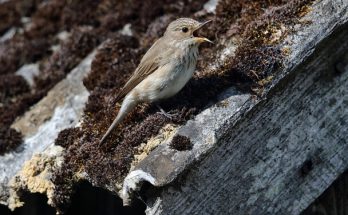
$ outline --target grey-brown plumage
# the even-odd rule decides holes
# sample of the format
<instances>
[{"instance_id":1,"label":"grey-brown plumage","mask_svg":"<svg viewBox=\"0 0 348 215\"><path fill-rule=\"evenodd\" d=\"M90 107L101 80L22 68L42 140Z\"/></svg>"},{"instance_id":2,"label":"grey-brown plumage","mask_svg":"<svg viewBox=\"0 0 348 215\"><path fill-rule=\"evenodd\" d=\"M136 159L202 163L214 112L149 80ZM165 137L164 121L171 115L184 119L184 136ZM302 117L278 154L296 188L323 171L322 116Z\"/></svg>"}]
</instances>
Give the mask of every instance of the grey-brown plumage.
<instances>
[{"instance_id":1,"label":"grey-brown plumage","mask_svg":"<svg viewBox=\"0 0 348 215\"><path fill-rule=\"evenodd\" d=\"M137 68L131 77L116 97L117 102L124 99L118 114L112 124L102 138L100 142L102 144L112 131L137 104L144 102L153 102L173 96L182 89L192 76L195 69L198 55L198 46L203 42L212 42L204 37L198 37L194 36L194 32L208 22L201 23L195 20L188 18L180 18L170 23L162 37L156 41L143 57Z\"/></svg>"}]
</instances>

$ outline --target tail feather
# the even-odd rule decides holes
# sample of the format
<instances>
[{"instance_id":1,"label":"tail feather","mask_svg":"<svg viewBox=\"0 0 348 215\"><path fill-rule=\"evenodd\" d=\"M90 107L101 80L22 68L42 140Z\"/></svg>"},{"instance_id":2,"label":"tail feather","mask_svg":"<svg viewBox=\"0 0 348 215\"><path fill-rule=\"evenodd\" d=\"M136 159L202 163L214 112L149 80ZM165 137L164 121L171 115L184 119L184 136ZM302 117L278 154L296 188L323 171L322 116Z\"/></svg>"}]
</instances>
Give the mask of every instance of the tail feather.
<instances>
[{"instance_id":1,"label":"tail feather","mask_svg":"<svg viewBox=\"0 0 348 215\"><path fill-rule=\"evenodd\" d=\"M107 131L103 136L100 141L100 144L104 143L106 138L109 136L114 129L121 121L120 118L122 117L118 117L121 115L119 113L118 115L112 123L110 127L109 127Z\"/></svg>"},{"instance_id":2,"label":"tail feather","mask_svg":"<svg viewBox=\"0 0 348 215\"><path fill-rule=\"evenodd\" d=\"M100 144L104 143L106 139L111 133L115 128L125 117L137 104L137 103L132 96L126 96L126 98L124 100L117 116L114 120L111 125L108 129L107 131L101 139L100 142Z\"/></svg>"}]
</instances>

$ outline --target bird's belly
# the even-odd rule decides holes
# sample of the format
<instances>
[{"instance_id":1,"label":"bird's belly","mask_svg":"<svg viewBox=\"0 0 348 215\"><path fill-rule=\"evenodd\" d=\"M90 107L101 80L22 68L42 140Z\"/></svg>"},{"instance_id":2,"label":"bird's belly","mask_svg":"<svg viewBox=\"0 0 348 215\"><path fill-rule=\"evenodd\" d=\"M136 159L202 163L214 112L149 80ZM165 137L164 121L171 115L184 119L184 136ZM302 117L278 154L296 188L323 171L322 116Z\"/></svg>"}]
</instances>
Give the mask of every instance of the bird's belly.
<instances>
[{"instance_id":1,"label":"bird's belly","mask_svg":"<svg viewBox=\"0 0 348 215\"><path fill-rule=\"evenodd\" d=\"M142 101L149 102L153 102L159 100L168 98L178 93L186 84L192 76L195 69L195 64L189 67L184 69L179 67L172 67L168 66L167 68L161 68L161 70L155 72L148 77L136 87L138 94Z\"/></svg>"},{"instance_id":2,"label":"bird's belly","mask_svg":"<svg viewBox=\"0 0 348 215\"><path fill-rule=\"evenodd\" d=\"M179 92L187 83L190 79L191 78L194 71L194 67L192 67L185 71L175 71L172 77L167 80L166 85L165 84L159 93L162 100L163 99L173 96Z\"/></svg>"}]
</instances>

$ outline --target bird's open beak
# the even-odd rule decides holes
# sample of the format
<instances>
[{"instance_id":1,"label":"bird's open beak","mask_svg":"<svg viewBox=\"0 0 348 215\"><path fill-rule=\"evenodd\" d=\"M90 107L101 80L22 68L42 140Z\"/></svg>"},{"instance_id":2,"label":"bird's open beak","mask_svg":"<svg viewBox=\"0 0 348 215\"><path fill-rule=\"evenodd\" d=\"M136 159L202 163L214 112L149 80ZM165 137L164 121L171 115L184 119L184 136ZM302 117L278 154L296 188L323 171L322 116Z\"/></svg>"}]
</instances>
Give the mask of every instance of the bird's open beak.
<instances>
[{"instance_id":1,"label":"bird's open beak","mask_svg":"<svg viewBox=\"0 0 348 215\"><path fill-rule=\"evenodd\" d=\"M212 41L204 37L201 37L197 35L194 35L194 38L197 43L209 42L210 43L215 44ZM194 33L208 23L209 23L213 20L209 20L205 22L199 24L198 26L194 31Z\"/></svg>"}]
</instances>

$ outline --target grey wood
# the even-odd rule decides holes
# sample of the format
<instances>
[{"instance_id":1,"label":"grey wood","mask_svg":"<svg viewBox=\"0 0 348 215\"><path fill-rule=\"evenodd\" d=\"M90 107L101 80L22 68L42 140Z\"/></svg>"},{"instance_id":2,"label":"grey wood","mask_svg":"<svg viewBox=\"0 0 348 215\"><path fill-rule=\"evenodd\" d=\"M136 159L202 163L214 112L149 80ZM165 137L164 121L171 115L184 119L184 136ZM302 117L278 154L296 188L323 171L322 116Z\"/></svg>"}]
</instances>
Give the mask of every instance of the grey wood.
<instances>
[{"instance_id":1,"label":"grey wood","mask_svg":"<svg viewBox=\"0 0 348 215\"><path fill-rule=\"evenodd\" d=\"M317 46L316 50L308 60L304 62L269 92L269 98L259 103L236 125L230 127L218 141L217 146L202 161L191 166L182 179L163 188L159 197L153 196L152 204L146 214L298 214L305 209L348 167L348 67L347 55L348 45L347 41L348 29L345 24L333 35Z\"/></svg>"}]
</instances>

